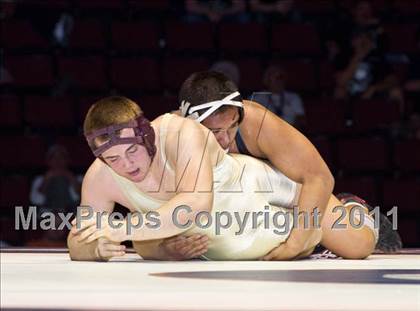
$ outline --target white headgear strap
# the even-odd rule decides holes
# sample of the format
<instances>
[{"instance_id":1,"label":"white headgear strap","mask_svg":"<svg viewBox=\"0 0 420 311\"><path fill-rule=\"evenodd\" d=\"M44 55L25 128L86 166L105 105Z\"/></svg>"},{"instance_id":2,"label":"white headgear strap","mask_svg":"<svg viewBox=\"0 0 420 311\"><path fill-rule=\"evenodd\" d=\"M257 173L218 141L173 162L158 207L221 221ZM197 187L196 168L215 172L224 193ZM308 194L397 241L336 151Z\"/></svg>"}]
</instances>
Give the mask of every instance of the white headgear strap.
<instances>
[{"instance_id":1,"label":"white headgear strap","mask_svg":"<svg viewBox=\"0 0 420 311\"><path fill-rule=\"evenodd\" d=\"M241 95L238 91L233 93L220 100L210 102L195 106L190 108L191 104L185 100L181 102L180 111L181 109L182 116L193 119L200 123L209 116L222 106L225 105L229 105L238 107L243 108L243 101L231 100ZM203 109L207 109L207 111L200 116L198 111Z\"/></svg>"}]
</instances>

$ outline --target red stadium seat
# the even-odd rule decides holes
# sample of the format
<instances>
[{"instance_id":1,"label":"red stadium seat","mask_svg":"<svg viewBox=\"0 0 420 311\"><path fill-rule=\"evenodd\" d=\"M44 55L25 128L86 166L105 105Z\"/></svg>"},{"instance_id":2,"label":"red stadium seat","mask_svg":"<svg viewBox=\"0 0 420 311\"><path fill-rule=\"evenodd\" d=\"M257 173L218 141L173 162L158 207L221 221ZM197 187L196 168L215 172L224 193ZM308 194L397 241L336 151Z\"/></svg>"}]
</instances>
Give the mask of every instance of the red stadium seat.
<instances>
[{"instance_id":1,"label":"red stadium seat","mask_svg":"<svg viewBox=\"0 0 420 311\"><path fill-rule=\"evenodd\" d=\"M307 133L312 134L337 134L346 131L345 122L346 122L345 117L346 102L342 101L315 101L307 100L304 102L306 123L305 129Z\"/></svg>"},{"instance_id":2,"label":"red stadium seat","mask_svg":"<svg viewBox=\"0 0 420 311\"><path fill-rule=\"evenodd\" d=\"M74 121L73 102L68 98L56 98L37 96L33 96L25 98L25 103L24 117L29 125L37 127L70 127L74 126Z\"/></svg>"},{"instance_id":3,"label":"red stadium seat","mask_svg":"<svg viewBox=\"0 0 420 311\"><path fill-rule=\"evenodd\" d=\"M191 50L208 51L214 49L213 28L213 23L196 23L192 24L190 23L172 22L167 22L165 29L166 37L166 45L168 49L177 51L184 50Z\"/></svg>"},{"instance_id":4,"label":"red stadium seat","mask_svg":"<svg viewBox=\"0 0 420 311\"><path fill-rule=\"evenodd\" d=\"M57 10L68 9L70 5L69 0L56 0L52 1L38 0L24 0L19 3L19 5L30 5L31 7L32 8L36 6L42 9L52 9Z\"/></svg>"},{"instance_id":5,"label":"red stadium seat","mask_svg":"<svg viewBox=\"0 0 420 311\"><path fill-rule=\"evenodd\" d=\"M400 117L399 104L396 102L389 102L382 100L360 100L354 103L353 114L354 128L358 130L365 130L379 128L385 128L389 127L393 123L399 121Z\"/></svg>"},{"instance_id":6,"label":"red stadium seat","mask_svg":"<svg viewBox=\"0 0 420 311\"><path fill-rule=\"evenodd\" d=\"M385 170L388 166L388 157L387 159L388 152L384 140L372 138L361 138L359 139L343 139L338 141L338 166L343 169L350 170Z\"/></svg>"},{"instance_id":7,"label":"red stadium seat","mask_svg":"<svg viewBox=\"0 0 420 311\"><path fill-rule=\"evenodd\" d=\"M209 61L204 58L169 58L165 60L163 70L164 74L163 79L165 87L166 87L174 91L178 92L181 85L186 78L191 74L195 72L200 71L207 70L209 67Z\"/></svg>"},{"instance_id":8,"label":"red stadium seat","mask_svg":"<svg viewBox=\"0 0 420 311\"><path fill-rule=\"evenodd\" d=\"M170 9L170 0L164 0L144 1L132 0L128 0L128 3L129 7L141 10L150 11L165 11Z\"/></svg>"},{"instance_id":9,"label":"red stadium seat","mask_svg":"<svg viewBox=\"0 0 420 311\"><path fill-rule=\"evenodd\" d=\"M18 127L22 125L22 115L21 108L18 97L13 95L0 95L0 126L9 127Z\"/></svg>"},{"instance_id":10,"label":"red stadium seat","mask_svg":"<svg viewBox=\"0 0 420 311\"><path fill-rule=\"evenodd\" d=\"M397 1L393 2L395 9L404 15L411 16L415 15L420 13L420 0L411 0L409 1Z\"/></svg>"},{"instance_id":11,"label":"red stadium seat","mask_svg":"<svg viewBox=\"0 0 420 311\"><path fill-rule=\"evenodd\" d=\"M415 247L419 245L420 239L419 228L418 221L414 219L403 219L399 218L397 223L398 229L397 229L399 234L400 234L402 241L404 247Z\"/></svg>"},{"instance_id":12,"label":"red stadium seat","mask_svg":"<svg viewBox=\"0 0 420 311\"><path fill-rule=\"evenodd\" d=\"M294 91L313 92L317 90L317 78L315 74L315 67L314 63L304 60L289 60L291 61L274 62L279 63L286 73L287 78L286 81L286 87L291 90Z\"/></svg>"},{"instance_id":13,"label":"red stadium seat","mask_svg":"<svg viewBox=\"0 0 420 311\"><path fill-rule=\"evenodd\" d=\"M0 183L0 207L3 208L13 209L16 206L27 206L29 202L29 182L27 176L13 175L11 176L2 176Z\"/></svg>"},{"instance_id":14,"label":"red stadium seat","mask_svg":"<svg viewBox=\"0 0 420 311\"><path fill-rule=\"evenodd\" d=\"M365 200L369 204L374 207L379 203L377 195L377 190L375 180L371 177L360 177L356 178L335 178L335 184L334 195L342 192L346 192L354 194L360 197Z\"/></svg>"},{"instance_id":15,"label":"red stadium seat","mask_svg":"<svg viewBox=\"0 0 420 311\"><path fill-rule=\"evenodd\" d=\"M272 33L272 38L271 40L273 49L283 54L290 55L316 55L320 54L320 42L318 34L316 30L313 26L301 24L279 24L273 26Z\"/></svg>"},{"instance_id":16,"label":"red stadium seat","mask_svg":"<svg viewBox=\"0 0 420 311\"><path fill-rule=\"evenodd\" d=\"M239 87L241 90L253 92L260 91L263 89L262 81L263 77L263 70L262 65L260 60L256 58L248 58L244 59L240 59L236 61L240 71L240 85Z\"/></svg>"},{"instance_id":17,"label":"red stadium seat","mask_svg":"<svg viewBox=\"0 0 420 311\"><path fill-rule=\"evenodd\" d=\"M76 57L72 58L66 57L60 58L58 61L59 74L61 78L67 77L76 85L82 88L86 89L90 89L101 90L107 87L106 73L105 66L105 60L100 56L86 56L84 57Z\"/></svg>"},{"instance_id":18,"label":"red stadium seat","mask_svg":"<svg viewBox=\"0 0 420 311\"><path fill-rule=\"evenodd\" d=\"M388 48L389 52L402 53L412 53L416 51L416 43L417 45L416 36L416 26L408 24L404 24L400 25L387 25L385 28L385 33L387 37L388 41Z\"/></svg>"},{"instance_id":19,"label":"red stadium seat","mask_svg":"<svg viewBox=\"0 0 420 311\"><path fill-rule=\"evenodd\" d=\"M140 91L155 91L160 89L161 85L161 80L159 75L160 69L157 61L151 58L137 58L133 59L123 58L116 58L111 61L111 82L114 87L125 90L130 89Z\"/></svg>"},{"instance_id":20,"label":"red stadium seat","mask_svg":"<svg viewBox=\"0 0 420 311\"><path fill-rule=\"evenodd\" d=\"M335 166L334 166L332 150L331 142L327 138L323 137L319 137L311 139L312 144L314 145L319 153L330 169L331 170L333 170Z\"/></svg>"},{"instance_id":21,"label":"red stadium seat","mask_svg":"<svg viewBox=\"0 0 420 311\"><path fill-rule=\"evenodd\" d=\"M9 152L5 153L1 153L0 158L0 167L9 169L36 168L43 167L45 164L45 145L43 141L40 137L36 136L9 136L1 138L5 148Z\"/></svg>"},{"instance_id":22,"label":"red stadium seat","mask_svg":"<svg viewBox=\"0 0 420 311\"><path fill-rule=\"evenodd\" d=\"M103 49L105 46L105 40L104 27L100 21L92 20L75 20L74 26L70 34L69 41L69 48L92 49Z\"/></svg>"},{"instance_id":23,"label":"red stadium seat","mask_svg":"<svg viewBox=\"0 0 420 311\"><path fill-rule=\"evenodd\" d=\"M139 22L114 22L111 27L112 39L112 45L114 49L126 51L147 50L155 50L159 49L159 29L157 24L153 22L145 21Z\"/></svg>"},{"instance_id":24,"label":"red stadium seat","mask_svg":"<svg viewBox=\"0 0 420 311\"><path fill-rule=\"evenodd\" d=\"M420 183L416 180L385 180L383 186L383 196L384 208L387 210L391 209L394 206L398 206L399 212L403 213L408 212L420 212Z\"/></svg>"},{"instance_id":25,"label":"red stadium seat","mask_svg":"<svg viewBox=\"0 0 420 311\"><path fill-rule=\"evenodd\" d=\"M144 112L145 116L150 120L152 120L159 116L172 111L178 109L179 105L177 101L177 96L140 96L137 102L141 107Z\"/></svg>"},{"instance_id":26,"label":"red stadium seat","mask_svg":"<svg viewBox=\"0 0 420 311\"><path fill-rule=\"evenodd\" d=\"M69 150L70 154L70 164L72 167L76 167L85 171L95 159L83 135L79 136L64 136L57 139L56 143L65 146Z\"/></svg>"},{"instance_id":27,"label":"red stadium seat","mask_svg":"<svg viewBox=\"0 0 420 311\"><path fill-rule=\"evenodd\" d=\"M10 73L14 81L17 86L30 87L38 87L49 86L53 84L54 80L51 59L48 55L29 55L25 56L11 56L5 57L5 67Z\"/></svg>"},{"instance_id":28,"label":"red stadium seat","mask_svg":"<svg viewBox=\"0 0 420 311\"><path fill-rule=\"evenodd\" d=\"M244 24L236 23L222 23L219 27L218 35L219 41L219 46L222 51L239 52L246 51L261 52L265 52L267 49L267 32L264 25L257 23L248 23Z\"/></svg>"},{"instance_id":29,"label":"red stadium seat","mask_svg":"<svg viewBox=\"0 0 420 311\"><path fill-rule=\"evenodd\" d=\"M328 62L321 62L319 65L319 82L321 89L326 90L331 90L333 89L335 84L334 73L334 68L332 64Z\"/></svg>"},{"instance_id":30,"label":"red stadium seat","mask_svg":"<svg viewBox=\"0 0 420 311\"><path fill-rule=\"evenodd\" d=\"M296 0L295 2L295 6L297 9L305 14L314 15L325 14L331 12L334 8L334 2L327 0L310 1L304 0Z\"/></svg>"},{"instance_id":31,"label":"red stadium seat","mask_svg":"<svg viewBox=\"0 0 420 311\"><path fill-rule=\"evenodd\" d=\"M123 7L123 1L121 0L87 0L89 1L83 0L78 0L77 2L78 6L82 9L110 9L108 10L122 9Z\"/></svg>"},{"instance_id":32,"label":"red stadium seat","mask_svg":"<svg viewBox=\"0 0 420 311\"><path fill-rule=\"evenodd\" d=\"M397 142L394 146L394 160L397 167L404 170L409 171L415 170L420 172L420 141L416 140L410 140L412 141Z\"/></svg>"},{"instance_id":33,"label":"red stadium seat","mask_svg":"<svg viewBox=\"0 0 420 311\"><path fill-rule=\"evenodd\" d=\"M78 121L82 123L83 123L84 120L89 109L95 102L105 96L88 96L86 97L79 98L78 103Z\"/></svg>"},{"instance_id":34,"label":"red stadium seat","mask_svg":"<svg viewBox=\"0 0 420 311\"><path fill-rule=\"evenodd\" d=\"M48 40L35 30L33 26L29 21L21 20L8 20L0 22L0 42L3 47L10 48L48 48Z\"/></svg>"}]
</instances>

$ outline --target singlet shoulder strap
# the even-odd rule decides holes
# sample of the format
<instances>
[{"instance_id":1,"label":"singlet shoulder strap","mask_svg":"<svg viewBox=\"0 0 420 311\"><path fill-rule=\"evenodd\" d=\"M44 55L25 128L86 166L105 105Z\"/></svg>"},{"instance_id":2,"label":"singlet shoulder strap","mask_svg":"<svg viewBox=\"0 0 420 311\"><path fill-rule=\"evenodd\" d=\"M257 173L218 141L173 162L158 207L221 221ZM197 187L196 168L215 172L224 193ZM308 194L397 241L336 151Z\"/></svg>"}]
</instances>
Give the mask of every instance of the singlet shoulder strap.
<instances>
[{"instance_id":1,"label":"singlet shoulder strap","mask_svg":"<svg viewBox=\"0 0 420 311\"><path fill-rule=\"evenodd\" d=\"M235 137L235 140L239 153L247 155L251 155L241 135L240 129L239 128Z\"/></svg>"},{"instance_id":2,"label":"singlet shoulder strap","mask_svg":"<svg viewBox=\"0 0 420 311\"><path fill-rule=\"evenodd\" d=\"M162 118L162 119L159 130L160 144L159 142L160 148L160 150L162 161L164 161L165 165L168 170L173 171L173 169L170 165L169 161L167 160L166 153L166 139L168 132L168 128L170 120L172 119L174 115L169 113L166 113Z\"/></svg>"}]
</instances>

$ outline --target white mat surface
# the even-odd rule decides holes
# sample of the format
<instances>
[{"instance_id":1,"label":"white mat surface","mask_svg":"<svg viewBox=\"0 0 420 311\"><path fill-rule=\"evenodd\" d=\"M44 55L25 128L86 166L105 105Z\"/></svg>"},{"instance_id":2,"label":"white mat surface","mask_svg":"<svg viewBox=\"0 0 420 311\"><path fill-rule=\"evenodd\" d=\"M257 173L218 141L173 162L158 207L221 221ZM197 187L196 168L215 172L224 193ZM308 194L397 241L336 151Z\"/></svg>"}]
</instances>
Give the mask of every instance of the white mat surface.
<instances>
[{"instance_id":1,"label":"white mat surface","mask_svg":"<svg viewBox=\"0 0 420 311\"><path fill-rule=\"evenodd\" d=\"M420 270L408 275L400 273L391 277L416 280L418 284L397 284L361 283L340 283L339 279L332 282L301 282L254 280L238 280L187 278L154 276L149 274L164 273L206 271L246 271L277 270L287 271L294 270L326 270L326 276L334 278L334 270L383 270L394 269L411 270L420 268L420 255L374 255L365 260L307 260L291 262L207 262L201 261L179 262L166 262L144 261L136 255L130 254L107 263L71 262L67 254L57 253L1 253L1 309L9 308L125 310L420 310Z\"/></svg>"}]
</instances>

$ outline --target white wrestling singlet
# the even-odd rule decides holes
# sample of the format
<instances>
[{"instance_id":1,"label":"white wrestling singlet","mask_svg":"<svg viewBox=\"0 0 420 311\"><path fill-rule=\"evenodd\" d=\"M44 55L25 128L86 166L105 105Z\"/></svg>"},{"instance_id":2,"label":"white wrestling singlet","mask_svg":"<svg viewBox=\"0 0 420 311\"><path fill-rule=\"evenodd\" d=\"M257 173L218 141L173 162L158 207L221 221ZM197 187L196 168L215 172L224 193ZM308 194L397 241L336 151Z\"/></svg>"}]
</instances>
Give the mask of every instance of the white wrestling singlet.
<instances>
[{"instance_id":1,"label":"white wrestling singlet","mask_svg":"<svg viewBox=\"0 0 420 311\"><path fill-rule=\"evenodd\" d=\"M299 185L276 170L263 161L247 156L238 154L224 154L223 159L213 168L214 192L214 202L211 214L214 224L205 229L193 226L182 234L187 236L195 233L206 234L209 238L208 250L203 258L211 260L254 260L265 255L287 239L293 225L293 215L291 211L299 191ZM164 203L139 190L133 182L119 175L109 168L110 172L124 194L133 206L140 212L156 211ZM232 217L232 224L227 228L221 228L219 234L216 233L214 223L217 213L228 212ZM172 115L165 114L160 127L160 149L162 153L162 159L166 160L165 151L165 143L168 123ZM227 218L220 217L221 221L226 224ZM241 231L240 219L244 225ZM277 217L274 216L277 211Z\"/></svg>"}]
</instances>

